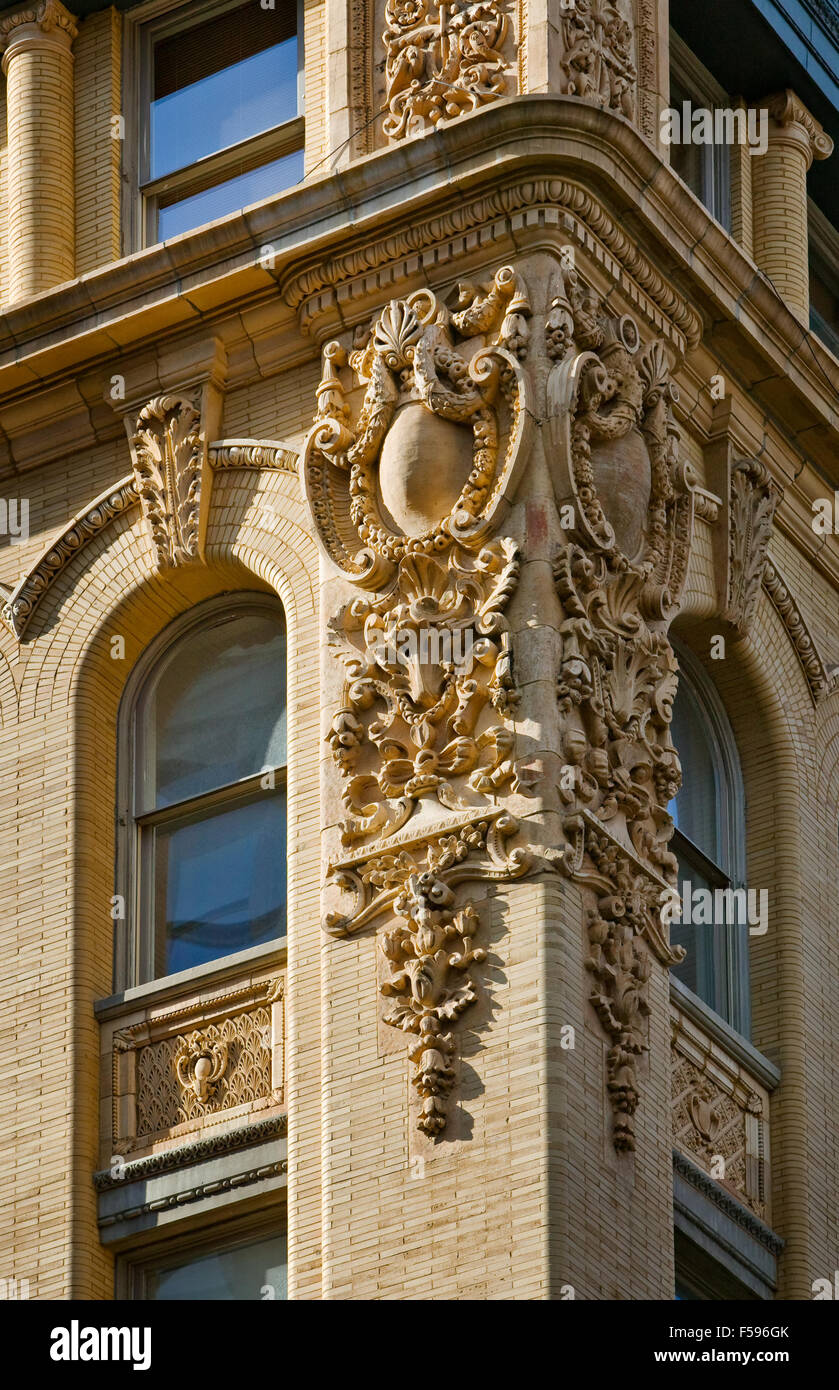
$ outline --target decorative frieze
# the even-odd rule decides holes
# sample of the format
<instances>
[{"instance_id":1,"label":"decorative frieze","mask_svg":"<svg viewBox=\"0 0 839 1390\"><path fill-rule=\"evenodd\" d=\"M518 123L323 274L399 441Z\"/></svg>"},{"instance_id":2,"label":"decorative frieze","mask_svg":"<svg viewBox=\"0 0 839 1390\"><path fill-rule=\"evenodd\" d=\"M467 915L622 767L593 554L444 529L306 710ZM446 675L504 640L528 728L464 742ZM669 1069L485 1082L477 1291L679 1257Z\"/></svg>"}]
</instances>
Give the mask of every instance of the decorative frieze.
<instances>
[{"instance_id":1,"label":"decorative frieze","mask_svg":"<svg viewBox=\"0 0 839 1390\"><path fill-rule=\"evenodd\" d=\"M139 1017L130 1015L105 1027L102 1044L111 1057L112 1153L126 1157L156 1151L230 1121L248 1121L281 1108L283 1100L283 980L267 978L241 985L230 985L209 996L164 1007L153 1006Z\"/></svg>"},{"instance_id":2,"label":"decorative frieze","mask_svg":"<svg viewBox=\"0 0 839 1390\"><path fill-rule=\"evenodd\" d=\"M386 27L383 36L386 82L384 132L393 141L434 128L439 122L450 120L510 93L509 72L513 56L509 51L510 25L505 10L505 0L406 0L387 0L385 11Z\"/></svg>"},{"instance_id":3,"label":"decorative frieze","mask_svg":"<svg viewBox=\"0 0 839 1390\"><path fill-rule=\"evenodd\" d=\"M765 1087L677 1007L671 1013L671 1073L674 1146L762 1220L768 1220L769 1182L769 1097Z\"/></svg>"}]
</instances>

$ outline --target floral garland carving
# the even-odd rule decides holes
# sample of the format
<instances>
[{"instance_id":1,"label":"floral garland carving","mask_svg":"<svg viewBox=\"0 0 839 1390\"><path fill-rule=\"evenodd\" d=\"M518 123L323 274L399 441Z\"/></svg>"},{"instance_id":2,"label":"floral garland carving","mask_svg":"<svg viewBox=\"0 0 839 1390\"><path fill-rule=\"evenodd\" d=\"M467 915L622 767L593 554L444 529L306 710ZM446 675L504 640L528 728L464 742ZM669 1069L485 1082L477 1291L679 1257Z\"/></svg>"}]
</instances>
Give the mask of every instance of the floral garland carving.
<instances>
[{"instance_id":1,"label":"floral garland carving","mask_svg":"<svg viewBox=\"0 0 839 1390\"><path fill-rule=\"evenodd\" d=\"M515 783L513 713L516 703L507 607L519 579L519 550L510 537L498 533L530 438L529 382L521 366L528 352L530 309L526 288L513 267L502 267L487 284L462 285L451 308L427 290L390 302L350 344L326 344L315 422L307 441L302 474L320 545L356 594L329 618L330 642L344 668L343 695L327 734L345 810L340 839L352 853L330 867L328 883L355 896L350 912L326 914L325 931L339 938L389 914L380 942L385 977L380 986L383 1023L411 1036L409 1055L418 1109L417 1127L432 1140L444 1130L456 1071L454 1024L478 997L477 971L486 953L477 940L481 919L472 902L459 900L455 888L468 880L508 880L529 871L531 856L505 847L518 824L495 800ZM418 509L400 511L401 487ZM355 388L364 390L360 405L350 403Z\"/></svg>"},{"instance_id":2,"label":"floral garland carving","mask_svg":"<svg viewBox=\"0 0 839 1390\"><path fill-rule=\"evenodd\" d=\"M385 8L386 29L384 33L386 93L384 131L391 140L399 139L475 109L508 93L507 62L503 52L510 25L498 0L387 0Z\"/></svg>"}]
</instances>

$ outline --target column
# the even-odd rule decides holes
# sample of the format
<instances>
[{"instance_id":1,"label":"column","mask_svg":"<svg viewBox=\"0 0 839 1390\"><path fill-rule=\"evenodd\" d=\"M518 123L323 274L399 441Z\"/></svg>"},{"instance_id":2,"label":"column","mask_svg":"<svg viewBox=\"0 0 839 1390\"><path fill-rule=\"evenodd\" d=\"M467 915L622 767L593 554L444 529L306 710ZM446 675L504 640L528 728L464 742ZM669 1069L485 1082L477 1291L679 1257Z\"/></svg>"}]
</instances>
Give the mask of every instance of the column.
<instances>
[{"instance_id":1,"label":"column","mask_svg":"<svg viewBox=\"0 0 839 1390\"><path fill-rule=\"evenodd\" d=\"M8 226L9 297L12 302L25 299L73 277L75 270L74 199L74 115L72 43L77 33L73 17L58 0L47 0L0 21L0 47L3 51L2 67L7 79L8 135Z\"/></svg>"},{"instance_id":2,"label":"column","mask_svg":"<svg viewBox=\"0 0 839 1390\"><path fill-rule=\"evenodd\" d=\"M792 312L806 324L809 320L808 225L806 176L813 160L827 158L833 151L833 142L795 94L789 89L767 98L757 109L768 112L768 143L765 155L755 157L753 175L754 258L760 268L772 281Z\"/></svg>"}]
</instances>

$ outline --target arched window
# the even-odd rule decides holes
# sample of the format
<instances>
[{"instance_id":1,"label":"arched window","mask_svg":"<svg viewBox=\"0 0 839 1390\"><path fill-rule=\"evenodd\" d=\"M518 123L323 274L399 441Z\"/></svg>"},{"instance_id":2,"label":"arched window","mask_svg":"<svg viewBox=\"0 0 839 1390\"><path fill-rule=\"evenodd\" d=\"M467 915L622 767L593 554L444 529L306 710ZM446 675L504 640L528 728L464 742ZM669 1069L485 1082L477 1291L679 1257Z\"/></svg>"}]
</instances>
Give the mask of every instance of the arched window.
<instances>
[{"instance_id":1,"label":"arched window","mask_svg":"<svg viewBox=\"0 0 839 1390\"><path fill-rule=\"evenodd\" d=\"M676 645L681 671L671 730L682 768L682 788L669 808L677 828L671 846L679 860L680 893L683 905L682 921L672 922L671 941L686 948L686 958L672 973L739 1032L749 1036L748 928L745 897L745 826L743 788L736 746L728 719L717 692L698 660L684 647Z\"/></svg>"},{"instance_id":2,"label":"arched window","mask_svg":"<svg viewBox=\"0 0 839 1390\"><path fill-rule=\"evenodd\" d=\"M133 911L125 983L140 983L192 968L283 935L286 910L286 637L283 613L276 601L256 596L201 605L150 653L129 698L129 742L123 823L127 835L127 889Z\"/></svg>"}]
</instances>

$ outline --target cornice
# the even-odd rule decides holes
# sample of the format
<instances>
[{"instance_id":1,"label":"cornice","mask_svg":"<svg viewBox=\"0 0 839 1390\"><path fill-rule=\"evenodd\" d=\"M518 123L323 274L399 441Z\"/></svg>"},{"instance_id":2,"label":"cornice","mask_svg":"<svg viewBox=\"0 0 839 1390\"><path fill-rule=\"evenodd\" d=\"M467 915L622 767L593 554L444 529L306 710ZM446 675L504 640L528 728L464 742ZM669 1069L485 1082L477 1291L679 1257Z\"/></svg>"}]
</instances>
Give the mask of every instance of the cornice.
<instances>
[{"instance_id":1,"label":"cornice","mask_svg":"<svg viewBox=\"0 0 839 1390\"><path fill-rule=\"evenodd\" d=\"M561 185L567 196L580 199L579 218L599 218L599 238L610 223L620 234L630 277L643 275L646 263L670 291L673 312L684 302L706 320L705 342L736 371L741 361L760 362L744 385L784 382L792 437L804 426L826 459L829 447L817 435L838 427L839 369L830 354L808 335L747 257L627 121L572 98L536 95L501 100L422 139L408 140L197 231L152 248L12 308L0 322L0 426L12 436L15 405L50 383L76 379L82 366L100 363L103 373L141 344L162 345L254 306L273 302L278 321L292 312L277 290L392 237L394 259L405 254L401 239L484 198L489 220L476 232L485 246L493 241L492 200L513 187ZM298 358L306 337L297 330L284 334L284 353ZM436 263L435 246L414 255L425 277ZM457 259L440 221L440 253ZM270 242L274 253L271 267L260 252ZM277 320L263 330L277 342ZM524 233L527 209L514 215ZM273 369L285 365L279 352Z\"/></svg>"},{"instance_id":2,"label":"cornice","mask_svg":"<svg viewBox=\"0 0 839 1390\"><path fill-rule=\"evenodd\" d=\"M283 1138L287 1133L287 1115L283 1114L231 1130L188 1144L168 1149L122 1165L121 1176L114 1176L108 1169L97 1171L93 1176L94 1187L99 1192L120 1188L132 1182L143 1180L250 1147L274 1138Z\"/></svg>"},{"instance_id":3,"label":"cornice","mask_svg":"<svg viewBox=\"0 0 839 1390\"><path fill-rule=\"evenodd\" d=\"M690 1185L707 1197L717 1208L745 1231L776 1258L780 1255L784 1247L783 1239L721 1187L694 1163L678 1150L673 1150L673 1170Z\"/></svg>"}]
</instances>

